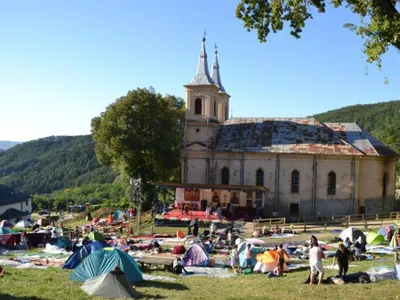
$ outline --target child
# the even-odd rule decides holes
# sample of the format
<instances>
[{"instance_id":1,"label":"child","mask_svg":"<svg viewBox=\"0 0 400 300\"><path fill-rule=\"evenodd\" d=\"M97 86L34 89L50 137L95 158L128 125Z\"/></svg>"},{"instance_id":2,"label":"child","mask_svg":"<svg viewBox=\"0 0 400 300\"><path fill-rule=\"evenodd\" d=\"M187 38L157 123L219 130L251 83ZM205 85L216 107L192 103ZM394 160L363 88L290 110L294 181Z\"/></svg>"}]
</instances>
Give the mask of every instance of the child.
<instances>
[{"instance_id":1,"label":"child","mask_svg":"<svg viewBox=\"0 0 400 300\"><path fill-rule=\"evenodd\" d=\"M238 273L240 268L239 254L237 245L235 245L231 253L231 263L232 269Z\"/></svg>"},{"instance_id":2,"label":"child","mask_svg":"<svg viewBox=\"0 0 400 300\"><path fill-rule=\"evenodd\" d=\"M252 266L252 262L251 257L252 259L251 248L251 244L249 244L247 245L246 254L246 268L251 268Z\"/></svg>"}]
</instances>

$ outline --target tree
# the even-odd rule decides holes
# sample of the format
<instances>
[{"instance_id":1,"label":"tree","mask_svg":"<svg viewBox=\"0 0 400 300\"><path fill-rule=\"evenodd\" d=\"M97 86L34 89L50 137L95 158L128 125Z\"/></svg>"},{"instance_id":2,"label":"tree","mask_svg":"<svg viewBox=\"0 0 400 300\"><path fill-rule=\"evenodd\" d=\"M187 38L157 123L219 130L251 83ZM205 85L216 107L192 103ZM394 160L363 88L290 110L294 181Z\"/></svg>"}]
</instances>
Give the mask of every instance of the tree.
<instances>
[{"instance_id":1,"label":"tree","mask_svg":"<svg viewBox=\"0 0 400 300\"><path fill-rule=\"evenodd\" d=\"M151 181L168 180L175 172L179 165L180 146L183 134L182 128L184 115L183 100L170 95L164 96L155 92L154 88L144 89L138 89L128 92L126 96L120 98L107 107L106 111L102 113L100 117L93 118L91 124L93 138L95 142L95 148L98 159L103 165L111 165L119 169L122 174L134 178L142 177L144 185L144 191L150 192L149 186L145 184Z\"/></svg>"},{"instance_id":2,"label":"tree","mask_svg":"<svg viewBox=\"0 0 400 300\"><path fill-rule=\"evenodd\" d=\"M348 28L365 39L364 46L364 51L368 57L367 61L371 63L376 62L379 68L381 65L381 57L391 45L400 51L400 14L397 7L400 5L400 0L332 0L331 2L335 8L344 5L354 13L360 15L360 23L357 25L348 23L343 26ZM320 13L324 13L326 8L327 1L323 0L241 0L236 10L236 16L243 21L248 31L255 29L258 34L258 39L262 42L266 42L268 36L271 30L275 33L282 30L285 22L289 22L291 29L290 34L297 38L300 38L300 34L305 26L305 21L312 18L311 10L316 9Z\"/></svg>"}]
</instances>

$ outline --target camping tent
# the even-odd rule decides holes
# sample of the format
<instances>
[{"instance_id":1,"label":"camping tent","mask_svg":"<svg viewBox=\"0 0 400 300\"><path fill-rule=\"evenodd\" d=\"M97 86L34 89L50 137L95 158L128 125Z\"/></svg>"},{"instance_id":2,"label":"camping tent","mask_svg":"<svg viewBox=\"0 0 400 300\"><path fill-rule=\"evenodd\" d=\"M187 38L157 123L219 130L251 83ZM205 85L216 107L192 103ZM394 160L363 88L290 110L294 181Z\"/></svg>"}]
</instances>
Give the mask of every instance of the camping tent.
<instances>
[{"instance_id":1,"label":"camping tent","mask_svg":"<svg viewBox=\"0 0 400 300\"><path fill-rule=\"evenodd\" d=\"M266 273L274 270L277 265L277 251L275 250L268 250L263 253L261 253L257 254L256 258L257 262L254 268L254 271L261 271L262 273ZM288 268L285 262L284 266L283 271L288 271ZM290 258L286 255L285 258L287 260Z\"/></svg>"},{"instance_id":2,"label":"camping tent","mask_svg":"<svg viewBox=\"0 0 400 300\"><path fill-rule=\"evenodd\" d=\"M366 240L368 244L379 245L383 243L384 241L384 236L380 234L376 233L372 231L370 232L369 232L366 238Z\"/></svg>"},{"instance_id":3,"label":"camping tent","mask_svg":"<svg viewBox=\"0 0 400 300\"><path fill-rule=\"evenodd\" d=\"M5 220L4 220L0 222L0 227L7 228L12 228L13 226L9 221Z\"/></svg>"},{"instance_id":4,"label":"camping tent","mask_svg":"<svg viewBox=\"0 0 400 300\"><path fill-rule=\"evenodd\" d=\"M79 264L71 274L69 278L74 281L78 281L83 282L90 278L93 278L109 272L118 266L125 274L130 283L133 284L142 280L142 274L135 260L128 254L116 248L104 248L91 254Z\"/></svg>"},{"instance_id":5,"label":"camping tent","mask_svg":"<svg viewBox=\"0 0 400 300\"><path fill-rule=\"evenodd\" d=\"M387 227L391 228L389 229L394 231L394 225L386 225L384 226L383 226L379 229L377 233L381 235L385 238L387 238L386 234L387 228Z\"/></svg>"},{"instance_id":6,"label":"camping tent","mask_svg":"<svg viewBox=\"0 0 400 300\"><path fill-rule=\"evenodd\" d=\"M113 215L113 220L115 221L120 220L121 217L122 219L122 215L124 212L120 210L116 210Z\"/></svg>"},{"instance_id":7,"label":"camping tent","mask_svg":"<svg viewBox=\"0 0 400 300\"><path fill-rule=\"evenodd\" d=\"M50 221L46 218L42 218L38 219L35 223L41 226L46 226L50 225Z\"/></svg>"},{"instance_id":8,"label":"camping tent","mask_svg":"<svg viewBox=\"0 0 400 300\"><path fill-rule=\"evenodd\" d=\"M83 246L73 253L68 259L65 263L63 267L65 269L73 269L78 266L80 262L92 253L94 252L102 249L109 246L109 245L104 242L98 241L93 241Z\"/></svg>"},{"instance_id":9,"label":"camping tent","mask_svg":"<svg viewBox=\"0 0 400 300\"><path fill-rule=\"evenodd\" d=\"M95 240L98 241L105 241L104 236L98 232L94 231L88 234L88 238L93 241Z\"/></svg>"},{"instance_id":10,"label":"camping tent","mask_svg":"<svg viewBox=\"0 0 400 300\"><path fill-rule=\"evenodd\" d=\"M394 234L391 240L389 245L391 246L389 247L395 248L399 248L399 244L398 241L397 236L398 235Z\"/></svg>"},{"instance_id":11,"label":"camping tent","mask_svg":"<svg viewBox=\"0 0 400 300\"><path fill-rule=\"evenodd\" d=\"M14 231L8 228L0 227L0 235L9 234L15 233Z\"/></svg>"},{"instance_id":12,"label":"camping tent","mask_svg":"<svg viewBox=\"0 0 400 300\"><path fill-rule=\"evenodd\" d=\"M366 242L366 238L363 232L356 228L350 227L346 229L341 232L340 237L344 242L348 236L351 242L355 243L360 236L364 244Z\"/></svg>"},{"instance_id":13,"label":"camping tent","mask_svg":"<svg viewBox=\"0 0 400 300\"><path fill-rule=\"evenodd\" d=\"M57 240L55 244L58 248L71 249L72 247L72 242L68 239L64 237L61 237L57 238Z\"/></svg>"},{"instance_id":14,"label":"camping tent","mask_svg":"<svg viewBox=\"0 0 400 300\"><path fill-rule=\"evenodd\" d=\"M202 247L198 244L192 244L187 250L182 259L182 265L185 266L201 266L208 267L210 263L209 257L204 248Z\"/></svg>"},{"instance_id":15,"label":"camping tent","mask_svg":"<svg viewBox=\"0 0 400 300\"><path fill-rule=\"evenodd\" d=\"M32 224L30 222L23 220L19 221L14 227L15 228L28 228L32 227Z\"/></svg>"},{"instance_id":16,"label":"camping tent","mask_svg":"<svg viewBox=\"0 0 400 300\"><path fill-rule=\"evenodd\" d=\"M246 253L247 245L250 244L251 246L250 250L252 255L251 262L252 260L252 266L255 266L257 262L256 257L257 254L263 252L264 252L264 248L256 247L251 244L247 242L242 242L238 247L240 266L241 267L246 267Z\"/></svg>"},{"instance_id":17,"label":"camping tent","mask_svg":"<svg viewBox=\"0 0 400 300\"><path fill-rule=\"evenodd\" d=\"M117 272L109 272L94 278L91 278L85 281L81 288L90 296L106 298L137 298L138 294L134 290L124 274Z\"/></svg>"}]
</instances>

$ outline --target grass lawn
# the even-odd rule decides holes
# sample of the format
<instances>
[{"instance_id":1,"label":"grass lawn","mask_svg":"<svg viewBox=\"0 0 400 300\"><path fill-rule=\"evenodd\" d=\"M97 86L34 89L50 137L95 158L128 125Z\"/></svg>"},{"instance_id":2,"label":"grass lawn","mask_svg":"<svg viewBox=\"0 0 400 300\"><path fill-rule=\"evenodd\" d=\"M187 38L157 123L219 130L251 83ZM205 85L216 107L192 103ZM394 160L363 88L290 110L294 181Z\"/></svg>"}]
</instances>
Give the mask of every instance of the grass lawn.
<instances>
[{"instance_id":1,"label":"grass lawn","mask_svg":"<svg viewBox=\"0 0 400 300\"><path fill-rule=\"evenodd\" d=\"M263 274L238 275L234 278L220 279L201 277L182 278L168 272L160 271L144 270L144 273L173 277L177 279L177 282L145 281L139 283L136 289L140 294L142 299L270 299L363 299L400 299L399 286L399 281L386 281L368 284L350 284L342 286L334 285L310 286L302 283L308 275L308 271L293 272L282 278L267 278ZM95 299L89 297L80 290L81 284L67 279L71 271L58 268L50 268L45 270L25 269L18 269L7 267L5 276L0 279L0 299L30 299L34 300L43 299ZM350 272L365 270L374 265L394 265L392 256L379 260L374 261L352 262L359 267L350 267ZM327 276L334 275L336 271L327 270ZM331 264L330 259L324 265Z\"/></svg>"}]
</instances>

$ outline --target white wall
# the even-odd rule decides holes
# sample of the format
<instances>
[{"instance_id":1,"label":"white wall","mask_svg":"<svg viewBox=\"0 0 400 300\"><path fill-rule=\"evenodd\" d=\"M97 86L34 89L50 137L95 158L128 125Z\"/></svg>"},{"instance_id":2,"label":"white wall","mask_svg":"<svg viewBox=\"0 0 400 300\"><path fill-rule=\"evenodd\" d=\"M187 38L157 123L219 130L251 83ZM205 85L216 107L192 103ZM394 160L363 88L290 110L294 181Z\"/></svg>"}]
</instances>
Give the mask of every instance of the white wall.
<instances>
[{"instance_id":1,"label":"white wall","mask_svg":"<svg viewBox=\"0 0 400 300\"><path fill-rule=\"evenodd\" d=\"M0 206L0 215L2 214L9 209L12 208L26 212L29 212L31 215L32 209L32 204L31 199L30 199L26 202L17 203L6 205L4 205ZM32 216L28 215L24 217L21 218L25 220L26 220L30 218Z\"/></svg>"}]
</instances>

